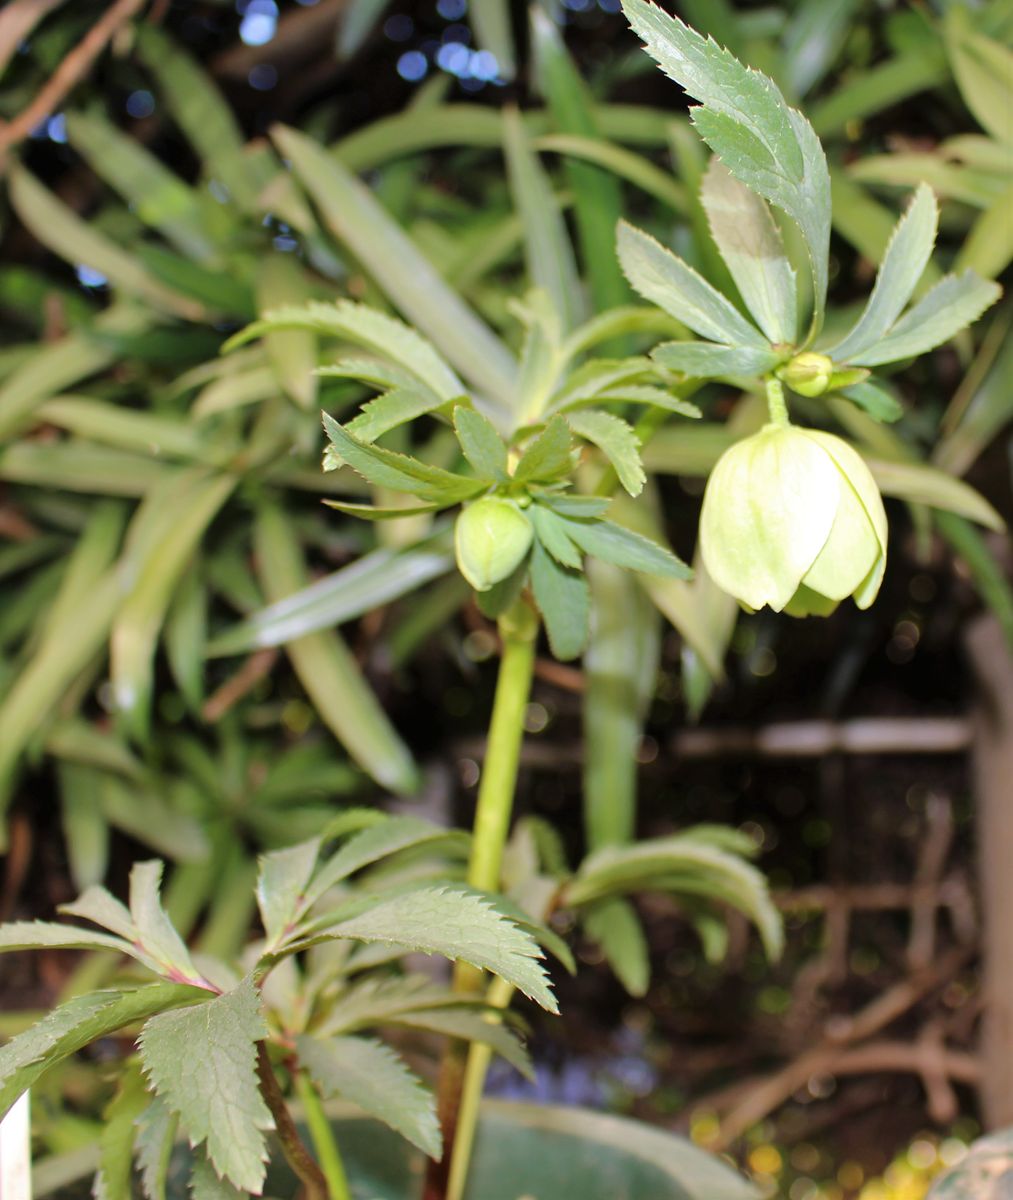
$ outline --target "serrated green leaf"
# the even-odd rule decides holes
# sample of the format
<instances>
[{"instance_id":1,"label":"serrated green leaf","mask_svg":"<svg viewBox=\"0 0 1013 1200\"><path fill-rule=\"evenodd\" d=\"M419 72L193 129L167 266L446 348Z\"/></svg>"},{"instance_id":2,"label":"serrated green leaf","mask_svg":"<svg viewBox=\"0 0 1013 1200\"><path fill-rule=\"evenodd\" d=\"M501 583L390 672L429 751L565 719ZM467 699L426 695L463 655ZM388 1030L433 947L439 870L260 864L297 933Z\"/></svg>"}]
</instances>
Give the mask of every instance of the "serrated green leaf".
<instances>
[{"instance_id":1,"label":"serrated green leaf","mask_svg":"<svg viewBox=\"0 0 1013 1200\"><path fill-rule=\"evenodd\" d=\"M426 887L383 900L358 915L330 924L323 933L326 939L343 938L390 944L461 960L499 975L550 1012L557 1012L557 1007L540 960L543 955L534 940L498 912L490 901L474 893L445 887ZM313 940L320 940L322 934L314 933Z\"/></svg>"},{"instance_id":2,"label":"serrated green leaf","mask_svg":"<svg viewBox=\"0 0 1013 1200\"><path fill-rule=\"evenodd\" d=\"M73 903L61 905L59 910L62 914L80 917L111 931L129 943L135 942L137 938L137 930L129 910L104 887L98 884L87 887Z\"/></svg>"},{"instance_id":3,"label":"serrated green leaf","mask_svg":"<svg viewBox=\"0 0 1013 1200\"><path fill-rule=\"evenodd\" d=\"M160 900L160 887L164 863L156 860L134 864L130 877L130 914L136 932L135 936L145 951L158 966L159 971L177 982L185 982L200 986L203 981L185 945L163 909Z\"/></svg>"},{"instance_id":4,"label":"serrated green leaf","mask_svg":"<svg viewBox=\"0 0 1013 1200\"><path fill-rule=\"evenodd\" d=\"M746 321L730 302L687 264L645 232L621 221L618 228L617 248L621 264L629 282L642 296L656 304L696 333L717 342L768 349L768 343L756 327Z\"/></svg>"},{"instance_id":5,"label":"serrated green leaf","mask_svg":"<svg viewBox=\"0 0 1013 1200\"><path fill-rule=\"evenodd\" d=\"M744 66L730 53L646 0L623 0L626 16L664 72L704 105L691 111L694 122L701 135L737 179L783 210L799 225L807 246L814 283L814 332L821 328L827 287L831 206L828 171L823 150L811 126L800 113L790 108L773 82L763 74Z\"/></svg>"},{"instance_id":6,"label":"serrated green leaf","mask_svg":"<svg viewBox=\"0 0 1013 1200\"><path fill-rule=\"evenodd\" d=\"M111 950L129 954L129 942L104 934L57 923L38 921L8 922L0 926L0 952L48 948Z\"/></svg>"},{"instance_id":7,"label":"serrated green leaf","mask_svg":"<svg viewBox=\"0 0 1013 1200\"><path fill-rule=\"evenodd\" d=\"M587 554L621 567L668 578L687 579L692 577L691 569L666 548L644 536L608 520L588 521L569 519L567 523L567 533Z\"/></svg>"},{"instance_id":8,"label":"serrated green leaf","mask_svg":"<svg viewBox=\"0 0 1013 1200\"><path fill-rule=\"evenodd\" d=\"M444 280L397 223L380 206L371 192L325 149L294 129L275 126L271 135L320 208L326 226L361 259L398 308L437 345L449 362L471 380L481 394L490 396L501 409L508 412L514 389L516 364L507 347Z\"/></svg>"},{"instance_id":9,"label":"serrated green leaf","mask_svg":"<svg viewBox=\"0 0 1013 1200\"><path fill-rule=\"evenodd\" d=\"M441 399L425 392L407 389L393 389L363 405L360 411L345 427L348 433L362 443L370 444L389 431L437 409L444 403Z\"/></svg>"},{"instance_id":10,"label":"serrated green leaf","mask_svg":"<svg viewBox=\"0 0 1013 1200\"><path fill-rule=\"evenodd\" d=\"M857 365L870 367L917 356L948 341L961 330L976 320L984 311L998 300L1002 290L996 283L984 280L969 270L958 276L950 275L945 277L899 319L886 336L871 347L853 357L851 361Z\"/></svg>"},{"instance_id":11,"label":"serrated green leaf","mask_svg":"<svg viewBox=\"0 0 1013 1200\"><path fill-rule=\"evenodd\" d=\"M306 890L304 909L308 909L331 888L352 874L393 854L426 845L458 850L467 849L468 837L460 831L445 828L415 817L394 815L354 834L333 856L321 863Z\"/></svg>"},{"instance_id":12,"label":"serrated green leaf","mask_svg":"<svg viewBox=\"0 0 1013 1200\"><path fill-rule=\"evenodd\" d=\"M598 394L596 398L598 403L617 402L649 405L693 419L699 419L702 415L701 410L694 404L660 387L642 384L630 384L608 389Z\"/></svg>"},{"instance_id":13,"label":"serrated green leaf","mask_svg":"<svg viewBox=\"0 0 1013 1200\"><path fill-rule=\"evenodd\" d=\"M657 377L650 360L644 357L631 356L624 359L591 359L574 368L552 396L552 407L565 411L588 402L593 402L601 392L621 386L628 386Z\"/></svg>"},{"instance_id":14,"label":"serrated green leaf","mask_svg":"<svg viewBox=\"0 0 1013 1200\"><path fill-rule=\"evenodd\" d=\"M622 418L600 410L588 410L569 414L567 420L574 432L597 446L611 463L622 486L632 496L638 496L643 489L646 478L639 452L640 441L632 427Z\"/></svg>"},{"instance_id":15,"label":"serrated green leaf","mask_svg":"<svg viewBox=\"0 0 1013 1200\"><path fill-rule=\"evenodd\" d=\"M872 293L862 315L844 339L826 351L835 363L848 363L881 342L898 318L914 291L931 256L938 222L938 211L933 192L923 183L916 191L910 206L895 228L883 258Z\"/></svg>"},{"instance_id":16,"label":"serrated green leaf","mask_svg":"<svg viewBox=\"0 0 1013 1200\"><path fill-rule=\"evenodd\" d=\"M358 1037L331 1037L323 1041L306 1034L296 1039L297 1055L325 1097L341 1096L395 1129L430 1157L439 1158L442 1152L442 1139L433 1096L392 1050L379 1041Z\"/></svg>"},{"instance_id":17,"label":"serrated green leaf","mask_svg":"<svg viewBox=\"0 0 1013 1200\"><path fill-rule=\"evenodd\" d=\"M208 1156L219 1174L241 1189L259 1194L263 1184L267 1154L265 1133L275 1125L258 1089L256 1043L266 1036L267 1028L260 1010L260 998L250 976L237 987L199 1006L156 1016L147 1021L139 1040L143 1068L152 1086L179 1118L192 1146L206 1144Z\"/></svg>"},{"instance_id":18,"label":"serrated green leaf","mask_svg":"<svg viewBox=\"0 0 1013 1200\"><path fill-rule=\"evenodd\" d=\"M649 952L645 935L636 911L630 902L620 897L613 897L590 905L583 917L583 925L588 935L598 943L610 967L628 993L635 998L646 994L650 978Z\"/></svg>"},{"instance_id":19,"label":"serrated green leaf","mask_svg":"<svg viewBox=\"0 0 1013 1200\"><path fill-rule=\"evenodd\" d=\"M536 532L537 539L555 560L563 566L580 570L583 564L583 555L566 533L566 523L561 516L548 507L536 502L527 510Z\"/></svg>"},{"instance_id":20,"label":"serrated green leaf","mask_svg":"<svg viewBox=\"0 0 1013 1200\"><path fill-rule=\"evenodd\" d=\"M198 1151L194 1156L189 1183L189 1190L192 1200L244 1200L248 1195L247 1191L236 1187L227 1179L220 1178L211 1162Z\"/></svg>"},{"instance_id":21,"label":"serrated green leaf","mask_svg":"<svg viewBox=\"0 0 1013 1200\"><path fill-rule=\"evenodd\" d=\"M589 628L588 619L590 604L587 580L581 571L561 565L543 546L540 540L533 545L530 568L532 588L536 604L542 614L551 649L558 659L565 661L579 656L587 642Z\"/></svg>"},{"instance_id":22,"label":"serrated green leaf","mask_svg":"<svg viewBox=\"0 0 1013 1200\"><path fill-rule=\"evenodd\" d=\"M543 430L527 445L514 470L514 477L518 482L547 481L569 474L573 465L572 461L573 443L567 420L560 414L550 419Z\"/></svg>"},{"instance_id":23,"label":"serrated green leaf","mask_svg":"<svg viewBox=\"0 0 1013 1200\"><path fill-rule=\"evenodd\" d=\"M601 516L611 506L611 498L573 495L549 491L539 491L536 495L537 502L562 516L589 519Z\"/></svg>"},{"instance_id":24,"label":"serrated green leaf","mask_svg":"<svg viewBox=\"0 0 1013 1200\"><path fill-rule=\"evenodd\" d=\"M325 430L340 459L373 484L416 495L424 500L451 503L473 496L484 489L484 483L424 463L411 457L361 442L325 413L323 419Z\"/></svg>"},{"instance_id":25,"label":"serrated green leaf","mask_svg":"<svg viewBox=\"0 0 1013 1200\"><path fill-rule=\"evenodd\" d=\"M170 1161L179 1120L161 1099L155 1096L136 1122L135 1155L142 1191L147 1200L166 1200L166 1185Z\"/></svg>"},{"instance_id":26,"label":"serrated green leaf","mask_svg":"<svg viewBox=\"0 0 1013 1200\"><path fill-rule=\"evenodd\" d=\"M96 1040L129 1025L178 1006L193 1004L207 994L191 987L160 983L139 988L134 991L99 991L76 997L48 1013L41 1021L0 1048L0 1120L6 1114L15 1100L52 1066ZM25 948L31 948L37 943L28 943Z\"/></svg>"},{"instance_id":27,"label":"serrated green leaf","mask_svg":"<svg viewBox=\"0 0 1013 1200\"><path fill-rule=\"evenodd\" d=\"M704 175L701 198L713 238L750 313L771 343L795 344L798 332L797 287L795 273L786 255L780 233L764 201L732 175L716 157Z\"/></svg>"},{"instance_id":28,"label":"serrated green leaf","mask_svg":"<svg viewBox=\"0 0 1013 1200\"><path fill-rule=\"evenodd\" d=\"M761 375L779 364L780 358L773 350L750 347L734 347L702 342L666 342L652 350L652 356L662 367L681 372L691 377L702 378L745 375L750 376Z\"/></svg>"},{"instance_id":29,"label":"serrated green leaf","mask_svg":"<svg viewBox=\"0 0 1013 1200\"><path fill-rule=\"evenodd\" d=\"M314 302L295 307L274 308L230 339L224 347L228 350L278 330L305 330L342 339L369 350L409 374L406 381L396 369L394 375L380 363L370 369L373 380L387 386L389 381L396 387L421 384L444 402L464 395L464 385L428 340L402 321L368 306L342 300L332 304ZM355 363L354 377L363 378L358 360L343 360L331 368L321 367L319 375L347 375Z\"/></svg>"},{"instance_id":30,"label":"serrated green leaf","mask_svg":"<svg viewBox=\"0 0 1013 1200\"><path fill-rule=\"evenodd\" d=\"M455 429L464 455L479 479L504 482L508 477L507 449L491 422L481 414L460 404L454 409L453 417Z\"/></svg>"}]
</instances>

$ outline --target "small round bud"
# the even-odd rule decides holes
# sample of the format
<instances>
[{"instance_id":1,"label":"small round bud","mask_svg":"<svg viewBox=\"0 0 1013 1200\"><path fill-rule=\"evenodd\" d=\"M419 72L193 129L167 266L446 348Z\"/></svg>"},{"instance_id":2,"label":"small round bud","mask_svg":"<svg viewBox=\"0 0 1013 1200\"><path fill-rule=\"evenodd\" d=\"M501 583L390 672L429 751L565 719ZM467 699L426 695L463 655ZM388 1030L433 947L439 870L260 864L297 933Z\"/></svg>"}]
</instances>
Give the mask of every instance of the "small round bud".
<instances>
[{"instance_id":1,"label":"small round bud","mask_svg":"<svg viewBox=\"0 0 1013 1200\"><path fill-rule=\"evenodd\" d=\"M486 591L512 574L527 554L533 539L533 529L529 519L512 501L501 497L486 496L466 506L458 516L455 527L455 545L458 568L476 591Z\"/></svg>"},{"instance_id":2,"label":"small round bud","mask_svg":"<svg viewBox=\"0 0 1013 1200\"><path fill-rule=\"evenodd\" d=\"M779 378L794 391L803 396L816 398L827 391L834 371L833 361L825 355L814 352L803 352L793 358L776 372Z\"/></svg>"}]
</instances>

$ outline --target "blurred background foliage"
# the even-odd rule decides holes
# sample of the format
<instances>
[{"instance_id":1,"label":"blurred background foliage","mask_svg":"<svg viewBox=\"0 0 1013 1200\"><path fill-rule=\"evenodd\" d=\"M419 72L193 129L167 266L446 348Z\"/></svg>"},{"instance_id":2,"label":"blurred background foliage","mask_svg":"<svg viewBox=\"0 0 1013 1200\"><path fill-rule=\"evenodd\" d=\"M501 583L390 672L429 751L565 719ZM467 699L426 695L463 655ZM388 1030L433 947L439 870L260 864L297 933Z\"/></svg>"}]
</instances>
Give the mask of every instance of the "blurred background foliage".
<instances>
[{"instance_id":1,"label":"blurred background foliage","mask_svg":"<svg viewBox=\"0 0 1013 1200\"><path fill-rule=\"evenodd\" d=\"M706 158L679 99L642 54L613 0L565 0L526 11L503 0L282 0L14 3L0 11L0 311L0 794L4 914L39 912L93 881L121 882L132 858L153 851L173 861L167 900L175 920L218 954L242 943L255 853L319 831L339 804L397 794L450 820L472 802L497 640L455 573L446 527L423 516L370 527L323 509L320 494L360 497L368 487L346 470L321 475L319 409L348 414L367 393L354 380L313 374L341 350L383 355L368 339L288 330L224 356L222 343L259 312L308 299L362 299L415 323L474 386L492 386L502 355L521 344L515 303L536 283L583 320L633 301L613 254L616 217L631 215L717 282L722 275L696 194ZM894 377L905 416L889 428L812 401L806 415L835 423L894 471L890 572L875 610L806 623L737 613L703 578L651 592L603 569L593 577L594 634L581 671L540 659L522 807L557 822L569 847L670 830L693 820L731 820L758 842L774 883L785 890L910 875L934 794L953 806L957 863L968 857L970 800L962 760L862 762L767 766L737 757L681 761L671 745L676 728L703 718L716 727L781 718L959 714L967 703L958 635L970 612L987 605L1013 641L1008 541L979 530L974 492L923 493L904 471L921 460L967 480L1003 515L1011 512L1007 425L1013 413L1013 312L1007 299L964 338ZM941 242L923 284L966 265L1002 280L1013 257L1012 2L821 0L763 4L678 0L679 15L770 75L809 115L831 158L835 208L831 292L841 316L864 294L910 186L927 179L942 202ZM787 961L771 975L756 947L734 946L720 967L668 926L663 904L603 950L628 980L630 953L653 961L657 985L633 1006L601 972L577 987L588 1027L571 1035L576 1053L616 1025L652 1060L668 1044L725 1047L708 1067L649 1089L654 1112L685 1112L726 1074L765 1060L757 1045L774 1019L803 1040L814 1016L800 1000L799 982L825 942L820 914L790 916ZM663 428L646 449L654 508L679 553L691 558L702 481L727 437L721 421L749 422L751 399L715 384L696 395L705 419ZM905 915L886 911L858 930L847 969L814 1007L853 1006L890 978ZM853 1195L924 1122L923 1100L854 1175L797 1171L790 1200ZM650 319L632 310L610 330L606 349L621 355L653 345ZM54 968L48 979L12 977L12 1004L37 1005L46 986L81 987ZM53 1106L51 1149L76 1143L91 1118ZM781 1179L757 1147L795 1136L790 1118L746 1150L755 1173ZM62 68L86 50L80 81L39 107ZM641 1077L612 1096L618 1106L646 1106ZM969 1004L977 984L963 962L956 978ZM868 1102L897 1109L898 1082ZM425 455L434 462L447 436L436 427ZM280 122L310 139L271 138Z\"/></svg>"}]
</instances>

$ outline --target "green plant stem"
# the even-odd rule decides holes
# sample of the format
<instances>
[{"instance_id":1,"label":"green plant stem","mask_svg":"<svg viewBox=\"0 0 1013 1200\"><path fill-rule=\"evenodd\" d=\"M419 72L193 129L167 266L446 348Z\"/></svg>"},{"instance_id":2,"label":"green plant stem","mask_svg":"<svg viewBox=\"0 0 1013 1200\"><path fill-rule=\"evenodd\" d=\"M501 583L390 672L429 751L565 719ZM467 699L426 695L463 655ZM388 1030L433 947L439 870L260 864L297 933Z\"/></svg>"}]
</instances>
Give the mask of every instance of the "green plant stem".
<instances>
[{"instance_id":1,"label":"green plant stem","mask_svg":"<svg viewBox=\"0 0 1013 1200\"><path fill-rule=\"evenodd\" d=\"M510 826L525 716L533 675L538 620L528 603L521 599L499 621L502 652L475 817L468 881L471 886L490 892L498 891L503 854ZM451 1171L463 1189L478 1113L477 1101L462 1108L468 1061L466 1042L454 1041L449 1045L441 1064L438 1088L438 1107L443 1135L444 1153L441 1162L430 1162L423 1194L424 1200L448 1200ZM454 989L459 993L473 994L483 988L483 972L467 964L457 963L454 974ZM480 1096L484 1072L470 1088ZM459 1141L464 1153L458 1153Z\"/></svg>"},{"instance_id":2,"label":"green plant stem","mask_svg":"<svg viewBox=\"0 0 1013 1200\"><path fill-rule=\"evenodd\" d=\"M765 382L767 404L771 423L780 427L787 427L790 423L788 410L781 381L775 378L768 378Z\"/></svg>"},{"instance_id":3,"label":"green plant stem","mask_svg":"<svg viewBox=\"0 0 1013 1200\"><path fill-rule=\"evenodd\" d=\"M353 1200L339 1149L330 1122L325 1113L320 1095L310 1079L301 1071L296 1071L293 1076L296 1094L303 1108L312 1143L322 1172L326 1181L329 1200Z\"/></svg>"},{"instance_id":4,"label":"green plant stem","mask_svg":"<svg viewBox=\"0 0 1013 1200\"><path fill-rule=\"evenodd\" d=\"M275 1121L275 1132L284 1154L293 1171L302 1184L302 1200L328 1200L327 1182L320 1168L303 1142L289 1111L273 1068L265 1041L259 1041L257 1045L257 1068L261 1093Z\"/></svg>"},{"instance_id":5,"label":"green plant stem","mask_svg":"<svg viewBox=\"0 0 1013 1200\"><path fill-rule=\"evenodd\" d=\"M462 1200L472 1154L485 1080L492 1057L491 1047L473 1042L468 1051L459 1110L458 1123L450 1165L450 1171L447 1189L447 1200ZM508 1007L515 989L503 979L497 978L490 983L486 996L487 1004L504 1009Z\"/></svg>"}]
</instances>

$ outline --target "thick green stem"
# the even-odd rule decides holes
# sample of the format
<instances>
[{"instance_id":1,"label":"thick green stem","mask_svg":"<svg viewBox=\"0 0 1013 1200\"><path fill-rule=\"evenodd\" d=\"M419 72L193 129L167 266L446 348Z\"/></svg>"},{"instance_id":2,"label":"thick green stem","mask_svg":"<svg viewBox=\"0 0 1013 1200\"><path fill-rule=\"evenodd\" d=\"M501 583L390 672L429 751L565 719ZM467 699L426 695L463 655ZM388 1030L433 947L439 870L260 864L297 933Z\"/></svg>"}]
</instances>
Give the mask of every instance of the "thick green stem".
<instances>
[{"instance_id":1,"label":"thick green stem","mask_svg":"<svg viewBox=\"0 0 1013 1200\"><path fill-rule=\"evenodd\" d=\"M273 1068L265 1041L260 1041L257 1045L258 1056L257 1067L261 1093L275 1121L275 1132L287 1161L302 1185L302 1200L327 1200L327 1183L318 1165L303 1142L289 1111Z\"/></svg>"},{"instance_id":2,"label":"thick green stem","mask_svg":"<svg viewBox=\"0 0 1013 1200\"><path fill-rule=\"evenodd\" d=\"M525 716L533 674L538 621L531 607L521 599L499 620L502 654L476 810L468 878L469 885L490 892L498 891L504 850L510 826ZM478 1111L477 1101L462 1108L468 1060L466 1043L455 1041L448 1048L441 1065L438 1089L438 1105L445 1149L441 1162L430 1162L422 1200L448 1200L451 1171L463 1190ZM472 995L483 987L483 972L467 964L457 963L454 974L454 990ZM476 1084L473 1077L469 1090L481 1092L481 1078Z\"/></svg>"},{"instance_id":3,"label":"thick green stem","mask_svg":"<svg viewBox=\"0 0 1013 1200\"><path fill-rule=\"evenodd\" d=\"M784 389L781 381L775 378L768 378L765 382L767 403L771 423L784 428L790 424L788 409L784 394Z\"/></svg>"},{"instance_id":4,"label":"thick green stem","mask_svg":"<svg viewBox=\"0 0 1013 1200\"><path fill-rule=\"evenodd\" d=\"M325 1113L320 1095L308 1077L301 1070L294 1073L295 1091L302 1105L307 1125L322 1173L326 1181L329 1200L353 1200L338 1146L330 1122Z\"/></svg>"}]
</instances>

